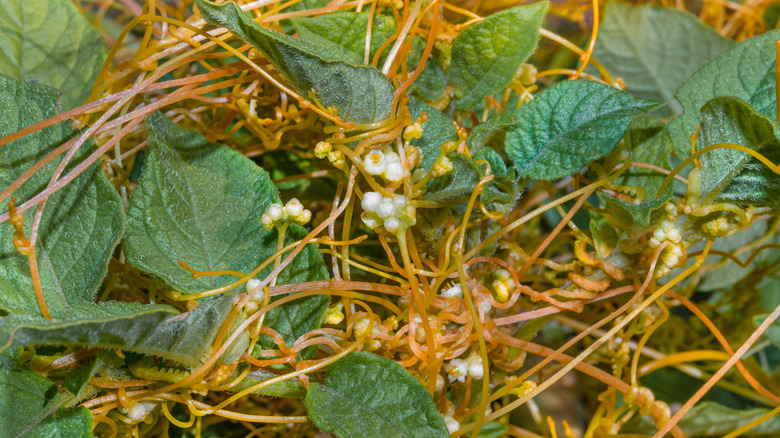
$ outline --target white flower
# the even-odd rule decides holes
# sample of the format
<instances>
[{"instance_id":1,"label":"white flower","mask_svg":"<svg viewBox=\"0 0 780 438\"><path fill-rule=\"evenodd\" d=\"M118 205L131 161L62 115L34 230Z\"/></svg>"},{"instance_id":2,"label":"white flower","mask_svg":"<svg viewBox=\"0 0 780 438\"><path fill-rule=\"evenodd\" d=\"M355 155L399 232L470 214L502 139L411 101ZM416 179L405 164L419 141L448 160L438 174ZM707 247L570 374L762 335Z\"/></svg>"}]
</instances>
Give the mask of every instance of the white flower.
<instances>
[{"instance_id":1,"label":"white flower","mask_svg":"<svg viewBox=\"0 0 780 438\"><path fill-rule=\"evenodd\" d=\"M297 225L303 225L307 223L311 220L311 211L307 209L305 209L294 219Z\"/></svg>"},{"instance_id":2,"label":"white flower","mask_svg":"<svg viewBox=\"0 0 780 438\"><path fill-rule=\"evenodd\" d=\"M451 416L445 416L444 419L445 424L449 433L451 434L455 432L459 429L460 429L460 423Z\"/></svg>"},{"instance_id":3,"label":"white flower","mask_svg":"<svg viewBox=\"0 0 780 438\"><path fill-rule=\"evenodd\" d=\"M408 199L403 195L397 195L393 197L393 202L398 211L404 211L404 210L408 203Z\"/></svg>"},{"instance_id":4,"label":"white flower","mask_svg":"<svg viewBox=\"0 0 780 438\"><path fill-rule=\"evenodd\" d=\"M392 201L392 199L388 198L384 198L380 204L376 211L377 216L383 219L387 219L395 214L395 207Z\"/></svg>"},{"instance_id":5,"label":"white flower","mask_svg":"<svg viewBox=\"0 0 780 438\"><path fill-rule=\"evenodd\" d=\"M384 175L385 179L392 182L397 182L402 180L404 176L404 170L402 164L399 162L392 162L387 165Z\"/></svg>"},{"instance_id":6,"label":"white flower","mask_svg":"<svg viewBox=\"0 0 780 438\"><path fill-rule=\"evenodd\" d=\"M263 214L261 217L261 222L263 226L266 230L269 230L273 228L274 224L274 220L267 214Z\"/></svg>"},{"instance_id":7,"label":"white flower","mask_svg":"<svg viewBox=\"0 0 780 438\"><path fill-rule=\"evenodd\" d=\"M382 195L377 192L366 192L363 197L361 204L362 207L365 211L376 212L377 209L382 201Z\"/></svg>"},{"instance_id":8,"label":"white flower","mask_svg":"<svg viewBox=\"0 0 780 438\"><path fill-rule=\"evenodd\" d=\"M389 217L391 218L385 219L384 224L385 229L390 233L396 233L399 229L401 225L401 223L399 219L394 217Z\"/></svg>"},{"instance_id":9,"label":"white flower","mask_svg":"<svg viewBox=\"0 0 780 438\"><path fill-rule=\"evenodd\" d=\"M457 283L452 286L446 290L445 290L440 293L441 296L447 298L463 298L463 292L461 284Z\"/></svg>"},{"instance_id":10,"label":"white flower","mask_svg":"<svg viewBox=\"0 0 780 438\"><path fill-rule=\"evenodd\" d=\"M387 160L384 154L380 150L376 150L368 153L364 160L364 167L367 173L374 175L379 175L386 171L387 165Z\"/></svg>"},{"instance_id":11,"label":"white flower","mask_svg":"<svg viewBox=\"0 0 780 438\"><path fill-rule=\"evenodd\" d=\"M284 207L278 203L274 203L267 208L266 214L275 222L286 219L286 213Z\"/></svg>"},{"instance_id":12,"label":"white flower","mask_svg":"<svg viewBox=\"0 0 780 438\"><path fill-rule=\"evenodd\" d=\"M361 216L361 218L364 224L368 227L373 230L377 228L381 225L382 225L382 222L370 214L366 214L366 212L364 212Z\"/></svg>"},{"instance_id":13,"label":"white flower","mask_svg":"<svg viewBox=\"0 0 780 438\"><path fill-rule=\"evenodd\" d=\"M441 375L437 374L436 377L435 389L435 393L441 393L444 388L445 383L444 379Z\"/></svg>"},{"instance_id":14,"label":"white flower","mask_svg":"<svg viewBox=\"0 0 780 438\"><path fill-rule=\"evenodd\" d=\"M157 404L153 402L138 402L131 407L127 413L127 416L132 422L137 423L143 421L148 414L154 410Z\"/></svg>"},{"instance_id":15,"label":"white flower","mask_svg":"<svg viewBox=\"0 0 780 438\"><path fill-rule=\"evenodd\" d=\"M291 198L287 203L285 207L286 212L289 217L296 218L301 214L304 209L303 205L300 202L297 198Z\"/></svg>"},{"instance_id":16,"label":"white flower","mask_svg":"<svg viewBox=\"0 0 780 438\"><path fill-rule=\"evenodd\" d=\"M249 279L245 285L247 293L251 293L255 288L261 284L261 281L257 279ZM263 294L262 290L259 294Z\"/></svg>"},{"instance_id":17,"label":"white flower","mask_svg":"<svg viewBox=\"0 0 780 438\"><path fill-rule=\"evenodd\" d=\"M451 382L457 381L464 382L465 378L468 373L469 365L465 360L459 359L452 359L447 369L448 377Z\"/></svg>"},{"instance_id":18,"label":"white flower","mask_svg":"<svg viewBox=\"0 0 780 438\"><path fill-rule=\"evenodd\" d=\"M480 380L483 378L484 373L483 364L481 356L476 354L472 354L467 360L468 366L468 373L473 379Z\"/></svg>"}]
</instances>

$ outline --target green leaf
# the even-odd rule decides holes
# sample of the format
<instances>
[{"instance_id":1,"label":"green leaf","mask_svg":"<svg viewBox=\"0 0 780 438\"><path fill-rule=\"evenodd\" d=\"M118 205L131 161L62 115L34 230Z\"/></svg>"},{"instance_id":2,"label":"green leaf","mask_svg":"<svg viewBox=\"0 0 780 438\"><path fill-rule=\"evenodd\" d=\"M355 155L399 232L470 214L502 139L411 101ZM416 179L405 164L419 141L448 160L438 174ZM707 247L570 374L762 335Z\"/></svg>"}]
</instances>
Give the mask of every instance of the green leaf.
<instances>
[{"instance_id":1,"label":"green leaf","mask_svg":"<svg viewBox=\"0 0 780 438\"><path fill-rule=\"evenodd\" d=\"M62 382L61 387L68 390L72 394L78 398L80 397L82 392L89 380L96 372L100 359L96 358L79 365L69 373L64 381Z\"/></svg>"},{"instance_id":2,"label":"green leaf","mask_svg":"<svg viewBox=\"0 0 780 438\"><path fill-rule=\"evenodd\" d=\"M723 437L768 413L771 409L763 408L758 408L743 410L730 408L715 402L703 402L696 404L677 424L686 436L701 438L708 438ZM743 437L758 438L776 437L780 432L780 417L774 416L759 424L739 436ZM632 421L636 426L631 428L631 432L640 433L651 435L657 432L657 428L645 418L638 421Z\"/></svg>"},{"instance_id":3,"label":"green leaf","mask_svg":"<svg viewBox=\"0 0 780 438\"><path fill-rule=\"evenodd\" d=\"M417 78L410 86L408 92L428 101L433 101L441 98L444 96L447 79L445 74L432 55L427 59L425 67ZM413 72L418 66L423 54L425 47L425 41L419 37L415 37L411 52L407 59L407 67L408 71ZM384 56L380 56L380 62L383 62Z\"/></svg>"},{"instance_id":4,"label":"green leaf","mask_svg":"<svg viewBox=\"0 0 780 438\"><path fill-rule=\"evenodd\" d=\"M708 203L725 198L728 202L764 206L780 206L780 178L763 164L749 154L733 149L715 149L700 156L701 166L701 202ZM780 159L780 144L775 135L776 124L756 111L752 106L738 98L730 97L719 97L711 100L702 107L702 121L700 126L699 137L696 143L697 151L712 145L724 143L740 145L767 155L771 161L776 162Z\"/></svg>"},{"instance_id":5,"label":"green leaf","mask_svg":"<svg viewBox=\"0 0 780 438\"><path fill-rule=\"evenodd\" d=\"M199 134L179 128L158 112L147 118L149 134L149 150L142 175L128 207L128 230L124 244L125 254L131 263L176 290L189 294L224 286L236 280L229 276L207 276L195 278L178 264L179 259L198 271L231 270L248 273L276 252L277 231L263 229L260 218L272 203L281 201L267 173L241 154L225 146L210 143ZM312 261L310 265L293 265L280 276L280 282L293 281L299 282L321 277L324 268L318 251L309 245L298 259ZM297 236L304 231L297 226L291 226L288 231ZM270 267L257 276L261 278L272 271Z\"/></svg>"},{"instance_id":6,"label":"green leaf","mask_svg":"<svg viewBox=\"0 0 780 438\"><path fill-rule=\"evenodd\" d=\"M80 12L74 3L68 0L39 0L32 2L13 0L0 0L0 74L49 86L61 90L63 94L60 108L67 110L82 104L90 95L98 73L106 57L107 51L106 43L100 33Z\"/></svg>"},{"instance_id":7,"label":"green leaf","mask_svg":"<svg viewBox=\"0 0 780 438\"><path fill-rule=\"evenodd\" d=\"M697 290L704 291L726 290L749 275L751 271L763 269L775 262L780 255L777 251L767 250L760 252L749 266L744 268L732 262L725 262L720 258L716 257L708 258L701 269L701 279L697 285ZM747 228L737 233L716 239L712 246L712 250L730 253L742 260L746 259L755 247L765 244L780 244L780 234L772 232L772 225L768 219L762 218L756 220ZM704 241L691 246L690 252L703 249Z\"/></svg>"},{"instance_id":8,"label":"green leaf","mask_svg":"<svg viewBox=\"0 0 780 438\"><path fill-rule=\"evenodd\" d=\"M322 47L342 52L350 62L357 65L364 64L365 45L369 16L369 12L338 11L333 13L314 17L304 17L294 18L292 22L302 41ZM372 26L368 65L371 63L378 48L398 30L394 19L388 15L375 14Z\"/></svg>"},{"instance_id":9,"label":"green leaf","mask_svg":"<svg viewBox=\"0 0 780 438\"><path fill-rule=\"evenodd\" d=\"M498 438L504 435L508 431L508 426L504 424L493 421L484 424L481 428L478 437L481 438Z\"/></svg>"},{"instance_id":10,"label":"green leaf","mask_svg":"<svg viewBox=\"0 0 780 438\"><path fill-rule=\"evenodd\" d=\"M224 3L219 5L205 0L197 0L196 4L207 24L226 27L239 38L253 45L271 61L274 65L304 97L309 96L309 91L313 92L324 107L335 107L343 121L359 123L371 123L386 119L390 114L394 91L391 83L382 73L372 66L356 65L350 62L341 51L326 47L322 47L264 28L256 23L233 2Z\"/></svg>"},{"instance_id":11,"label":"green leaf","mask_svg":"<svg viewBox=\"0 0 780 438\"><path fill-rule=\"evenodd\" d=\"M423 200L436 203L441 207L457 205L468 201L482 175L478 166L469 158L463 154L452 152L445 155L452 162L454 169L451 173L433 178L427 183L427 191L422 197Z\"/></svg>"},{"instance_id":12,"label":"green leaf","mask_svg":"<svg viewBox=\"0 0 780 438\"><path fill-rule=\"evenodd\" d=\"M0 320L0 351L23 345L56 345L94 347L124 350L174 360L187 366L194 366L202 363L211 344L232 306L232 297L222 297L202 303L191 313L178 315L176 310L169 306L116 302L87 303L74 307L69 317L51 322L41 317L11 315Z\"/></svg>"},{"instance_id":13,"label":"green leaf","mask_svg":"<svg viewBox=\"0 0 780 438\"><path fill-rule=\"evenodd\" d=\"M690 156L690 146L689 137L696 132L696 126L702 122L700 110L705 103L718 96L732 96L742 99L754 107L758 112L772 119L776 118L775 77L774 63L776 48L777 32L769 32L741 42L706 64L686 81L677 91L676 96L684 110L683 114L670 121L669 128L675 140L675 152L681 159Z\"/></svg>"},{"instance_id":14,"label":"green leaf","mask_svg":"<svg viewBox=\"0 0 780 438\"><path fill-rule=\"evenodd\" d=\"M506 130L519 120L515 112L510 110L506 110L492 116L483 123L476 126L471 132L467 140L467 144L471 153L476 154L483 146L503 147L505 140Z\"/></svg>"},{"instance_id":15,"label":"green leaf","mask_svg":"<svg viewBox=\"0 0 780 438\"><path fill-rule=\"evenodd\" d=\"M110 257L124 230L124 208L118 194L103 174L98 163L89 167L70 183L49 198L43 214L36 246L36 252L42 287L47 307L53 316L66 315L72 305L93 300L107 269ZM41 85L28 83L0 75L0 138L58 114L56 90ZM12 243L13 226L7 222L0 225L0 291L0 308L14 314L40 315L27 257L18 253ZM63 143L78 135L68 120L39 130L0 148L0 190L8 187L27 170ZM18 205L44 190L64 154L40 169L14 192ZM88 140L65 168L64 176L95 149L94 141ZM36 208L32 208L24 212L24 234L29 237Z\"/></svg>"},{"instance_id":16,"label":"green leaf","mask_svg":"<svg viewBox=\"0 0 780 438\"><path fill-rule=\"evenodd\" d=\"M664 180L666 175L653 170L639 167L631 167L614 182L618 185L640 188L645 194L641 203L631 203L599 192L598 196L607 204L607 208L618 216L630 215L630 222L635 222L644 228L649 225L652 213L667 203L673 197L673 184L670 184L660 198L655 198ZM673 146L666 124L649 116L641 115L634 118L624 138L624 144L631 157L632 161L650 164L669 170L671 167L669 161ZM615 209L621 210L623 214L615 213Z\"/></svg>"},{"instance_id":17,"label":"green leaf","mask_svg":"<svg viewBox=\"0 0 780 438\"><path fill-rule=\"evenodd\" d=\"M500 92L512 82L520 67L534 51L539 39L539 31L550 3L545 0L533 4L514 7L491 15L460 32L452 44L452 58L448 73L450 81L455 87L456 109L470 109L486 97Z\"/></svg>"},{"instance_id":18,"label":"green leaf","mask_svg":"<svg viewBox=\"0 0 780 438\"><path fill-rule=\"evenodd\" d=\"M593 55L614 76L622 78L629 87L627 91L634 96L667 102L668 108L662 108L663 116L681 113L682 107L673 95L679 86L709 60L734 45L732 41L719 35L715 30L702 24L696 16L689 12L649 5L636 6L611 0L606 6L603 21L599 24L598 35Z\"/></svg>"},{"instance_id":19,"label":"green leaf","mask_svg":"<svg viewBox=\"0 0 780 438\"><path fill-rule=\"evenodd\" d=\"M125 253L131 264L151 274L174 289L189 294L224 286L236 280L232 276L210 276L195 278L178 265L178 260L185 261L193 268L201 271L230 270L248 273L272 256L277 250L278 231L264 229L259 218L272 203L280 202L279 196L267 173L243 155L225 146L209 143L199 134L179 128L158 112L146 119L149 130L149 149L143 172L128 209L128 235L124 242ZM266 315L266 325L278 330L289 346L305 332L318 327L328 304L328 296L305 297L272 310ZM328 279L321 253L313 245L308 245L280 275L276 283L285 284ZM292 224L287 231L284 242L291 243L304 237L307 233L302 227ZM263 278L271 273L273 266L269 266L256 277Z\"/></svg>"},{"instance_id":20,"label":"green leaf","mask_svg":"<svg viewBox=\"0 0 780 438\"><path fill-rule=\"evenodd\" d=\"M573 174L587 164L608 154L618 143L626 131L633 116L658 106L657 102L636 98L624 92L600 83L582 80L560 82L536 96L533 100L523 105L517 112L519 121L510 128L506 135L506 152L513 161L520 176L543 180L557 179Z\"/></svg>"},{"instance_id":21,"label":"green leaf","mask_svg":"<svg viewBox=\"0 0 780 438\"><path fill-rule=\"evenodd\" d=\"M426 170L430 170L440 154L442 144L448 141L456 141L456 131L451 118L420 100L415 98L410 98L408 105L411 116L416 121L424 112L427 118L426 122L422 123L423 131L421 138L412 140L411 144L420 148L424 154L422 162L420 166Z\"/></svg>"},{"instance_id":22,"label":"green leaf","mask_svg":"<svg viewBox=\"0 0 780 438\"><path fill-rule=\"evenodd\" d=\"M430 394L421 383L396 362L371 353L357 352L349 354L329 367L324 383L311 383L305 401L310 418L323 431L336 434L339 438L386 437L399 437L420 438L449 436L441 414L437 411Z\"/></svg>"},{"instance_id":23,"label":"green leaf","mask_svg":"<svg viewBox=\"0 0 780 438\"><path fill-rule=\"evenodd\" d=\"M92 437L92 416L86 407L72 408L62 408L65 404L73 400L74 396L68 393L59 393L57 386L49 380L32 371L5 367L0 369L0 436L12 438L33 437Z\"/></svg>"}]
</instances>

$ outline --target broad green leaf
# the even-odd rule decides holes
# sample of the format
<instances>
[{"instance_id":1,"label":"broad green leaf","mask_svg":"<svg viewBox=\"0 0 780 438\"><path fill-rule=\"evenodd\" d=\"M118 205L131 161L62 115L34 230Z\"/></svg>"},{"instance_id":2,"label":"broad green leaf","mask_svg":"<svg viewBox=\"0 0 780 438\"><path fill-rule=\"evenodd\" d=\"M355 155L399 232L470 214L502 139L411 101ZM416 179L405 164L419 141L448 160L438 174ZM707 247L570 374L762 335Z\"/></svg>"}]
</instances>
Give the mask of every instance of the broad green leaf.
<instances>
[{"instance_id":1,"label":"broad green leaf","mask_svg":"<svg viewBox=\"0 0 780 438\"><path fill-rule=\"evenodd\" d=\"M74 396L68 393L61 393L53 382L34 372L17 368L2 367L0 371L0 436L12 438L45 437L92 437L92 417L88 408L63 408L64 405L73 400Z\"/></svg>"},{"instance_id":2,"label":"broad green leaf","mask_svg":"<svg viewBox=\"0 0 780 438\"><path fill-rule=\"evenodd\" d=\"M677 424L686 436L701 438L721 438L768 413L772 409L764 408L756 408L743 410L730 408L719 403L707 401L696 404ZM780 432L780 417L774 416L739 435L740 437L757 438L767 438L779 436ZM639 421L632 421L637 427L631 427L631 432L653 435L658 429L648 420L640 417Z\"/></svg>"},{"instance_id":3,"label":"broad green leaf","mask_svg":"<svg viewBox=\"0 0 780 438\"><path fill-rule=\"evenodd\" d=\"M149 150L142 175L128 207L128 230L124 245L125 253L132 264L176 290L189 294L224 286L236 280L230 276L206 276L195 278L178 264L179 259L198 271L231 270L248 273L276 252L277 231L263 229L260 218L272 203L281 201L267 173L241 154L225 146L210 143L199 134L179 128L158 112L146 119L149 132ZM279 282L283 284L289 281L299 282L322 278L324 270L320 255L313 245L306 248L299 257L301 263L294 263L280 275ZM289 228L289 241L303 233L303 228L294 225ZM272 271L270 266L257 277L261 278Z\"/></svg>"},{"instance_id":4,"label":"broad green leaf","mask_svg":"<svg viewBox=\"0 0 780 438\"><path fill-rule=\"evenodd\" d=\"M721 198L721 194L727 187L726 200L733 203L766 206L780 206L780 178L751 155L732 149L716 149L701 155L701 199L703 203L713 202ZM727 143L743 146L766 155L773 163L780 159L780 144L775 135L776 124L758 112L746 102L734 97L719 97L711 100L702 107L702 120L696 145L697 151L712 145Z\"/></svg>"},{"instance_id":5,"label":"broad green leaf","mask_svg":"<svg viewBox=\"0 0 780 438\"><path fill-rule=\"evenodd\" d=\"M412 140L411 144L420 148L424 154L422 162L420 166L426 170L430 170L440 154L442 144L448 141L452 141L456 140L456 130L452 122L452 119L429 105L418 99L414 98L410 98L408 106L413 119L417 120L424 112L427 118L427 122L422 123L423 131L421 138Z\"/></svg>"},{"instance_id":6,"label":"broad green leaf","mask_svg":"<svg viewBox=\"0 0 780 438\"><path fill-rule=\"evenodd\" d=\"M74 307L68 318L59 319L52 322L39 317L11 315L0 320L0 351L22 345L56 345L94 347L124 350L174 360L187 366L193 366L202 363L211 344L232 306L232 297L223 297L202 303L191 313L178 315L176 310L169 306L116 302L87 303Z\"/></svg>"},{"instance_id":7,"label":"broad green leaf","mask_svg":"<svg viewBox=\"0 0 780 438\"><path fill-rule=\"evenodd\" d=\"M350 62L357 65L364 64L365 45L369 16L369 12L338 11L333 13L312 17L302 17L291 20L302 41L322 47L342 52ZM371 63L378 48L398 30L395 21L391 16L376 14L372 25L369 55L369 64Z\"/></svg>"},{"instance_id":8,"label":"broad green leaf","mask_svg":"<svg viewBox=\"0 0 780 438\"><path fill-rule=\"evenodd\" d=\"M433 101L439 99L444 96L447 79L445 74L432 54L427 60L425 66L420 74L414 82L409 86L408 92L428 101ZM423 54L425 47L425 41L419 37L415 37L411 52L407 59L407 68L409 72L413 72L418 66ZM384 53L380 58L380 62L384 62Z\"/></svg>"},{"instance_id":9,"label":"broad green leaf","mask_svg":"<svg viewBox=\"0 0 780 438\"><path fill-rule=\"evenodd\" d=\"M437 410L430 395L421 383L396 362L371 353L358 352L347 355L329 367L324 383L311 383L305 401L310 418L321 429L342 438L385 437L398 437L421 438L450 436L440 414Z\"/></svg>"},{"instance_id":10,"label":"broad green leaf","mask_svg":"<svg viewBox=\"0 0 780 438\"><path fill-rule=\"evenodd\" d=\"M100 361L99 357L79 365L69 373L64 381L62 382L61 387L68 390L72 394L78 398L80 398L82 391L88 383L89 379L94 375L97 370L97 366Z\"/></svg>"},{"instance_id":11,"label":"broad green leaf","mask_svg":"<svg viewBox=\"0 0 780 438\"><path fill-rule=\"evenodd\" d=\"M617 1L611 1L606 4L603 22L599 23L598 36L593 56L613 75L622 78L628 86L628 92L636 97L665 101L669 107L660 109L665 116L681 113L682 107L673 95L679 86L709 60L734 45L732 41L719 35L714 29L704 25L690 12L650 5L635 6Z\"/></svg>"},{"instance_id":12,"label":"broad green leaf","mask_svg":"<svg viewBox=\"0 0 780 438\"><path fill-rule=\"evenodd\" d=\"M505 143L506 130L519 120L515 112L510 110L504 110L476 126L471 132L467 140L467 144L471 153L475 154L484 146L502 147Z\"/></svg>"},{"instance_id":13,"label":"broad green leaf","mask_svg":"<svg viewBox=\"0 0 780 438\"><path fill-rule=\"evenodd\" d=\"M67 315L72 305L93 300L107 269L110 257L124 230L124 209L121 200L96 163L89 167L75 179L48 199L41 222L36 251L42 287L47 307L53 316ZM58 92L46 86L28 83L0 75L0 138L58 114L57 106ZM18 253L12 243L13 228L7 221L0 226L0 308L14 314L41 315L35 295L27 257ZM63 143L77 136L69 121L64 122L39 130L0 148L0 190L9 186L27 170ZM18 205L44 190L63 155L40 169L14 192ZM65 175L96 149L94 141L88 140L65 168ZM24 212L24 234L29 236L36 208L32 208Z\"/></svg>"},{"instance_id":14,"label":"broad green leaf","mask_svg":"<svg viewBox=\"0 0 780 438\"><path fill-rule=\"evenodd\" d=\"M504 435L508 429L508 425L493 421L484 424L481 428L478 437L481 438L498 438Z\"/></svg>"},{"instance_id":15,"label":"broad green leaf","mask_svg":"<svg viewBox=\"0 0 780 438\"><path fill-rule=\"evenodd\" d=\"M774 61L776 52L775 42L778 38L777 32L769 32L741 42L706 64L679 87L676 93L676 97L683 107L684 113L670 121L669 128L675 140L675 152L681 159L690 156L690 146L689 137L696 132L696 126L702 122L700 109L708 101L719 96L732 96L742 99L754 107L759 113L772 119L776 118L775 77Z\"/></svg>"},{"instance_id":16,"label":"broad green leaf","mask_svg":"<svg viewBox=\"0 0 780 438\"><path fill-rule=\"evenodd\" d=\"M478 166L469 158L463 154L452 152L446 155L452 164L454 169L451 173L433 178L427 183L427 191L422 197L423 200L436 203L441 207L452 206L467 202L474 190L482 175Z\"/></svg>"},{"instance_id":17,"label":"broad green leaf","mask_svg":"<svg viewBox=\"0 0 780 438\"><path fill-rule=\"evenodd\" d=\"M598 196L607 204L607 208L614 213L615 208L620 210L631 217L630 221L635 222L644 228L649 225L652 213L668 202L673 195L673 183L669 185L667 189L660 198L656 198L658 191L663 183L666 175L653 170L639 167L631 167L614 182L618 185L640 188L644 194L642 202L632 203L599 192ZM669 161L673 146L672 140L664 123L649 116L639 114L631 123L624 138L625 149L629 152L632 161L651 164L667 170L671 168Z\"/></svg>"},{"instance_id":18,"label":"broad green leaf","mask_svg":"<svg viewBox=\"0 0 780 438\"><path fill-rule=\"evenodd\" d=\"M390 114L393 97L393 87L389 80L378 70L372 66L356 65L347 60L342 51L320 46L285 35L265 28L256 23L233 2L224 3L219 5L205 0L197 0L196 5L208 24L227 28L242 40L253 45L271 61L274 65L304 97L309 97L311 91L322 105L338 109L339 115L345 122L370 123L386 119Z\"/></svg>"},{"instance_id":19,"label":"broad green leaf","mask_svg":"<svg viewBox=\"0 0 780 438\"><path fill-rule=\"evenodd\" d=\"M539 31L550 3L546 0L528 5L519 6L493 14L463 30L455 39L452 46L452 58L448 73L450 81L455 87L456 107L460 109L470 109L486 97L500 92L512 82L520 67L534 51L539 39Z\"/></svg>"},{"instance_id":20,"label":"broad green leaf","mask_svg":"<svg viewBox=\"0 0 780 438\"><path fill-rule=\"evenodd\" d=\"M224 286L236 280L229 276L210 276L195 278L177 264L179 260L187 262L192 268L200 271L233 270L247 274L277 252L277 231L264 229L259 218L272 203L280 202L279 196L267 173L243 155L225 146L209 143L199 134L179 128L158 112L147 118L149 134L149 149L143 172L128 209L128 234L124 242L125 253L130 263L178 291L189 294ZM328 296L314 296L294 301L269 312L264 323L279 331L289 346L305 332L318 327L328 303ZM321 253L313 245L308 245L280 275L277 284L285 284L328 279ZM302 227L293 224L288 228L285 243L291 243L304 237L306 233ZM273 270L272 264L257 276L262 279Z\"/></svg>"},{"instance_id":21,"label":"broad green leaf","mask_svg":"<svg viewBox=\"0 0 780 438\"><path fill-rule=\"evenodd\" d=\"M726 290L749 275L751 271L763 269L776 261L780 255L777 251L769 249L760 252L749 267L743 268L733 262L724 260L719 257L708 257L701 269L701 277L696 289L702 291ZM741 260L745 260L755 247L765 244L780 244L780 234L772 233L771 222L767 219L763 218L754 221L748 228L729 236L716 239L711 249L733 254ZM703 241L692 246L689 251L701 250L704 246Z\"/></svg>"},{"instance_id":22,"label":"broad green leaf","mask_svg":"<svg viewBox=\"0 0 780 438\"><path fill-rule=\"evenodd\" d=\"M485 160L490 166L490 172L494 176L493 180L486 184L480 194L480 200L485 204L495 203L504 204L510 204L521 194L516 183L515 185L515 171L513 167L508 169L501 156L492 147L483 147L472 157L475 163L481 160ZM484 175L484 171L482 175L477 175L481 178Z\"/></svg>"},{"instance_id":23,"label":"broad green leaf","mask_svg":"<svg viewBox=\"0 0 780 438\"><path fill-rule=\"evenodd\" d=\"M84 103L91 93L93 86L107 53L106 43L100 33L80 12L73 2L68 0L38 0L34 1L0 0L0 74L57 88L63 92L61 108L67 110Z\"/></svg>"},{"instance_id":24,"label":"broad green leaf","mask_svg":"<svg viewBox=\"0 0 780 438\"><path fill-rule=\"evenodd\" d=\"M657 102L639 99L619 90L600 83L583 80L560 82L536 96L533 100L523 105L517 112L518 120L506 133L506 152L513 161L519 176L542 180L558 179L572 174L592 161L603 157L613 150L626 131L634 115L650 110L658 106Z\"/></svg>"}]
</instances>

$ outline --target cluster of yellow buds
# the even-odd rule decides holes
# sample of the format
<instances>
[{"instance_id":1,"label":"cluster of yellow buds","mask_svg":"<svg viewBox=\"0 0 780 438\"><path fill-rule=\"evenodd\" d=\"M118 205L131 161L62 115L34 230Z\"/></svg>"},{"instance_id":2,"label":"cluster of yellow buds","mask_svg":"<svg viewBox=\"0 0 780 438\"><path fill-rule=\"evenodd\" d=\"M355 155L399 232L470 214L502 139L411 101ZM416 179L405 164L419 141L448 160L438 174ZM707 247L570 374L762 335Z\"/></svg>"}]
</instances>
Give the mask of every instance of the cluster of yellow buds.
<instances>
[{"instance_id":1,"label":"cluster of yellow buds","mask_svg":"<svg viewBox=\"0 0 780 438\"><path fill-rule=\"evenodd\" d=\"M405 229L409 226L416 224L416 209L410 204L405 196L401 195L395 195L391 197L385 197L377 192L366 192L361 203L364 212L362 213L361 218L365 225L374 230L382 226L390 233L394 234Z\"/></svg>"},{"instance_id":2,"label":"cluster of yellow buds","mask_svg":"<svg viewBox=\"0 0 780 438\"><path fill-rule=\"evenodd\" d=\"M289 220L299 225L303 225L307 223L311 220L311 211L304 208L297 198L293 198L283 206L279 203L275 203L269 206L265 213L261 217L261 221L264 228L268 230L280 225Z\"/></svg>"},{"instance_id":3,"label":"cluster of yellow buds","mask_svg":"<svg viewBox=\"0 0 780 438\"><path fill-rule=\"evenodd\" d=\"M508 301L511 293L515 288L511 275L506 269L499 269L494 274L495 279L493 280L492 285L495 295L496 301L503 303Z\"/></svg>"},{"instance_id":4,"label":"cluster of yellow buds","mask_svg":"<svg viewBox=\"0 0 780 438\"><path fill-rule=\"evenodd\" d=\"M315 156L322 159L326 158L336 167L343 167L346 163L343 152L338 150L334 150L332 144L326 141L321 141L316 144L314 151Z\"/></svg>"}]
</instances>

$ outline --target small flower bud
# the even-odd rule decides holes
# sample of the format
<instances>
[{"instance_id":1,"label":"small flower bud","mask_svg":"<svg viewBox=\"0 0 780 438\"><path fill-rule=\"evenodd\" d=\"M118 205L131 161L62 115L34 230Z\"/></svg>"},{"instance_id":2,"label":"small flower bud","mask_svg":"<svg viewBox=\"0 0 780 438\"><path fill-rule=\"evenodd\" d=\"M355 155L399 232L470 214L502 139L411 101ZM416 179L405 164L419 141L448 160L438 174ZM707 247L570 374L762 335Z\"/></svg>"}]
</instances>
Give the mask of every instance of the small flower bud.
<instances>
[{"instance_id":1,"label":"small flower bud","mask_svg":"<svg viewBox=\"0 0 780 438\"><path fill-rule=\"evenodd\" d=\"M364 224L369 228L373 230L377 228L383 223L372 214L366 214L366 212L364 212L361 216L361 218Z\"/></svg>"},{"instance_id":2,"label":"small flower bud","mask_svg":"<svg viewBox=\"0 0 780 438\"><path fill-rule=\"evenodd\" d=\"M261 281L257 279L249 279L245 285L245 286L247 293L252 293L252 292L255 288L261 284ZM258 293L261 294L265 294L262 290Z\"/></svg>"},{"instance_id":3,"label":"small flower bud","mask_svg":"<svg viewBox=\"0 0 780 438\"><path fill-rule=\"evenodd\" d=\"M286 213L284 208L281 204L275 203L267 208L266 214L275 222L277 222L286 219Z\"/></svg>"},{"instance_id":4,"label":"small flower bud","mask_svg":"<svg viewBox=\"0 0 780 438\"><path fill-rule=\"evenodd\" d=\"M383 175L385 179L392 182L397 182L402 180L404 176L404 170L403 165L399 162L392 162L387 165Z\"/></svg>"},{"instance_id":5,"label":"small flower bud","mask_svg":"<svg viewBox=\"0 0 780 438\"><path fill-rule=\"evenodd\" d=\"M390 198L384 198L380 204L376 211L377 216L383 219L387 219L395 214L395 206Z\"/></svg>"},{"instance_id":6,"label":"small flower bud","mask_svg":"<svg viewBox=\"0 0 780 438\"><path fill-rule=\"evenodd\" d=\"M366 211L375 212L381 203L382 201L382 195L377 192L366 192L363 197L361 204L362 208Z\"/></svg>"},{"instance_id":7,"label":"small flower bud","mask_svg":"<svg viewBox=\"0 0 780 438\"><path fill-rule=\"evenodd\" d=\"M274 224L274 220L267 214L263 214L261 217L261 222L263 226L266 230L269 230L273 228Z\"/></svg>"},{"instance_id":8,"label":"small flower bud","mask_svg":"<svg viewBox=\"0 0 780 438\"><path fill-rule=\"evenodd\" d=\"M307 223L311 220L312 215L310 210L306 209L304 209L298 216L294 218L295 223L299 225L303 225Z\"/></svg>"},{"instance_id":9,"label":"small flower bud","mask_svg":"<svg viewBox=\"0 0 780 438\"><path fill-rule=\"evenodd\" d=\"M317 158L324 158L328 156L328 153L332 151L332 147L331 143L324 141L320 141L315 145L314 153Z\"/></svg>"},{"instance_id":10,"label":"small flower bud","mask_svg":"<svg viewBox=\"0 0 780 438\"><path fill-rule=\"evenodd\" d=\"M302 212L304 210L303 206L297 198L292 198L286 203L285 210L288 216L294 218L298 217Z\"/></svg>"},{"instance_id":11,"label":"small flower bud","mask_svg":"<svg viewBox=\"0 0 780 438\"><path fill-rule=\"evenodd\" d=\"M393 217L391 217L384 220L384 226L387 231L394 234L399 230L401 225L401 221L397 218Z\"/></svg>"}]
</instances>

